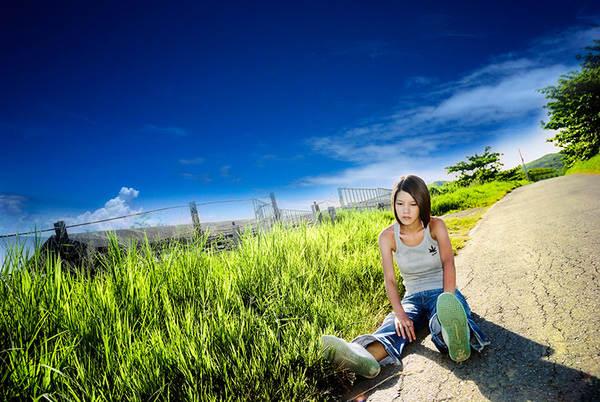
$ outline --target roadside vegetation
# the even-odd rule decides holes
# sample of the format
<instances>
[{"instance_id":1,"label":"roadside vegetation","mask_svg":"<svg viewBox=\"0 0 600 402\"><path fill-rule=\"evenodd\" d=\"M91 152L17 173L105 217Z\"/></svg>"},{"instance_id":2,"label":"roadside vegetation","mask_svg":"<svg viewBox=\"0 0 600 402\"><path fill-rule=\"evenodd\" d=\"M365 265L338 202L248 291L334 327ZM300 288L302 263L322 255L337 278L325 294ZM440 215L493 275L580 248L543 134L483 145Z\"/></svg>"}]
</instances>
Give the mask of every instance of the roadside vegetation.
<instances>
[{"instance_id":1,"label":"roadside vegetation","mask_svg":"<svg viewBox=\"0 0 600 402\"><path fill-rule=\"evenodd\" d=\"M542 128L555 131L554 137L548 140L553 142L560 147L567 167L572 167L576 162L588 160L598 155L600 151L600 92L600 39L594 39L592 45L584 48L587 53L575 57L580 63L580 71L572 71L560 77L557 85L545 87L539 91L550 101L543 108L547 110L548 122L542 122Z\"/></svg>"},{"instance_id":2,"label":"roadside vegetation","mask_svg":"<svg viewBox=\"0 0 600 402\"><path fill-rule=\"evenodd\" d=\"M516 180L507 182L494 181L467 187L461 187L451 183L445 185L437 190L439 193L432 198L432 214L438 216L468 209L487 207L498 201L507 193L515 188L528 183L526 180Z\"/></svg>"},{"instance_id":3,"label":"roadside vegetation","mask_svg":"<svg viewBox=\"0 0 600 402\"><path fill-rule=\"evenodd\" d=\"M50 400L177 400L210 401L237 400L242 396L250 400L295 400L301 395L308 399L321 400L323 392L337 384L327 384L338 379L320 358L317 341L322 333L335 333L350 336L370 330L386 309L386 298L378 255L377 234L390 220L391 214L376 212L341 212L339 221L317 227L303 226L290 231L280 227L258 236L243 236L241 248L225 253L205 252L201 238L194 246L175 245L158 259L149 246L127 251L120 249L115 241L105 262L104 270L95 276L66 274L61 268L61 261L47 260L42 274L38 274L21 258L22 269L12 270L5 265L0 288L1 317L0 332L0 400L34 400L44 396Z\"/></svg>"},{"instance_id":4,"label":"roadside vegetation","mask_svg":"<svg viewBox=\"0 0 600 402\"><path fill-rule=\"evenodd\" d=\"M572 167L567 170L566 174L582 173L593 174L600 174L600 154L585 161L578 161L574 163Z\"/></svg>"},{"instance_id":5,"label":"roadside vegetation","mask_svg":"<svg viewBox=\"0 0 600 402\"><path fill-rule=\"evenodd\" d=\"M20 399L73 400L175 400L208 401L237 400L242 396L249 400L322 400L337 394L347 374L338 372L321 357L317 341L323 333L334 334L350 339L360 334L373 332L390 309L384 286L377 241L379 232L395 219L390 211L339 211L336 223L326 222L316 227L306 225L293 229L278 228L255 236L242 236L240 248L222 253L206 252L203 238L192 245L175 244L158 258L148 244L140 248L121 249L115 239L101 271L92 277L84 272L75 275L66 273L60 260L47 259L40 274L22 248L13 250L3 266L0 285L0 398L6 400ZM497 183L488 183L462 190L452 208L491 205L499 196ZM464 246L469 231L485 211L481 209L472 216L446 219L455 251ZM433 200L451 197L452 193L448 189ZM479 200L476 204L470 202L476 193Z\"/></svg>"}]
</instances>

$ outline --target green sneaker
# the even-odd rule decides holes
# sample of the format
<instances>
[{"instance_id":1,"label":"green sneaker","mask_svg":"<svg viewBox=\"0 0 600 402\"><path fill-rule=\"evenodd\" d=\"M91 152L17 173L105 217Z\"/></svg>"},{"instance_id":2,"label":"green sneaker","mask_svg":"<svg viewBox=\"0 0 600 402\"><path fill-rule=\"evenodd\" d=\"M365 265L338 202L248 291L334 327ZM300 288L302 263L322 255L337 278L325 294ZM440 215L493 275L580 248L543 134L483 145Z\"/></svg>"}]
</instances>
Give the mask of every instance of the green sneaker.
<instances>
[{"instance_id":1,"label":"green sneaker","mask_svg":"<svg viewBox=\"0 0 600 402\"><path fill-rule=\"evenodd\" d=\"M470 333L465 311L460 301L451 293L446 292L441 294L437 300L437 315L442 328L442 336L448 348L450 357L453 361L460 362L467 360L470 356L471 351L470 344Z\"/></svg>"},{"instance_id":2,"label":"green sneaker","mask_svg":"<svg viewBox=\"0 0 600 402\"><path fill-rule=\"evenodd\" d=\"M347 369L366 378L374 378L380 373L380 366L376 359L362 346L355 343L349 343L342 339L329 335L324 335L321 339L321 350L324 357L334 365Z\"/></svg>"}]
</instances>

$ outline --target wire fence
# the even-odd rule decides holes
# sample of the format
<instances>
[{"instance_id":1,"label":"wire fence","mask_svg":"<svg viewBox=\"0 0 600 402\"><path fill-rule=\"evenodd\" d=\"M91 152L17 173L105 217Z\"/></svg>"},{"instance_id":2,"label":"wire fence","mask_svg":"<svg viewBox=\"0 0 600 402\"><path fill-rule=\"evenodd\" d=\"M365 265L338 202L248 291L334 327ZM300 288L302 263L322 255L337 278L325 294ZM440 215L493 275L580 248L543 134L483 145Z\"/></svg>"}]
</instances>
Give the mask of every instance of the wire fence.
<instances>
[{"instance_id":1,"label":"wire fence","mask_svg":"<svg viewBox=\"0 0 600 402\"><path fill-rule=\"evenodd\" d=\"M54 228L42 229L12 234L0 235L0 239L24 237L32 235L38 236L43 233L50 232L56 232L54 237L65 241L69 239L67 229L88 226L140 216L148 216L154 213L177 209L190 209L192 225L164 225L152 227L132 227L128 229L120 229L116 230L119 236L134 238L151 233L153 238L166 238L189 237L195 234L202 234L206 230L227 235L247 229L254 230L269 230L276 224L287 226L295 226L304 222L313 223L316 217L314 211L303 211L278 208L275 196L272 192L269 197L258 197L230 200L212 201L200 203L192 202L187 205L179 205L145 211L82 223L67 224L63 221L54 222ZM253 207L254 219L242 219L243 225L237 225L232 221L230 226L222 225L211 225L211 222L201 222L197 207L218 204L235 203L251 202ZM88 232L84 235L77 233L71 237L87 240L94 238L91 234L105 233L105 231ZM265 202L260 199L267 199L271 202ZM162 237L158 232L163 232Z\"/></svg>"},{"instance_id":2,"label":"wire fence","mask_svg":"<svg viewBox=\"0 0 600 402\"><path fill-rule=\"evenodd\" d=\"M180 205L161 208L82 223L67 224L63 221L54 222L54 228L36 230L28 232L0 235L0 239L25 237L50 232L55 232L42 247L80 246L100 250L105 247L109 237L108 232L116 233L120 244L126 245L133 240L140 242L146 241L155 244L173 240L187 241L197 235L209 235L209 242L214 243L219 250L229 249L242 231L250 230L255 233L259 231L268 231L276 225L287 227L294 227L304 224L319 224L325 215L320 210L320 205L328 201L312 204L309 211L279 208L274 194L270 193L270 197L259 197L198 203L193 201L186 205ZM189 208L192 224L184 224L149 226L147 221L143 221L141 226L122 229L68 234L67 229L99 224L171 210ZM392 190L381 188L338 188L340 205L343 209L388 208ZM251 202L254 219L243 219L237 222L221 221L219 225L211 225L212 222L201 222L197 207L210 205L242 202ZM334 206L328 206L328 212L332 222L337 218Z\"/></svg>"},{"instance_id":3,"label":"wire fence","mask_svg":"<svg viewBox=\"0 0 600 402\"><path fill-rule=\"evenodd\" d=\"M67 229L91 225L133 217L168 210L180 208L187 208L187 206L171 206L173 207L168 207L146 211L122 216L103 219L84 223L74 224L69 225L64 227ZM21 236L32 235L36 235L40 233L48 232L57 230L53 228L51 229L44 229L21 233L10 234L6 235L0 235L0 238L7 238Z\"/></svg>"},{"instance_id":4,"label":"wire fence","mask_svg":"<svg viewBox=\"0 0 600 402\"><path fill-rule=\"evenodd\" d=\"M267 230L277 223L287 226L294 226L306 222L314 222L317 216L314 206L311 211L284 209L279 208L272 192L269 197L257 197L242 199L214 201L199 203L192 202L188 205L180 205L161 208L120 216L74 224L65 225L63 229L68 229L109 222L139 216L170 210L191 208L192 221L194 221L194 210L191 205L204 206L215 204L246 202L252 202L256 228ZM383 188L338 188L339 200L342 209L379 208L383 205L388 206L392 190ZM0 235L0 239L21 236L36 235L48 232L54 232L58 229L56 227L12 234ZM270 202L265 202L260 199L270 198Z\"/></svg>"},{"instance_id":5,"label":"wire fence","mask_svg":"<svg viewBox=\"0 0 600 402\"><path fill-rule=\"evenodd\" d=\"M270 203L264 202L258 199L253 199L253 204L257 227L262 230L269 230L276 224L280 224L284 226L296 226L305 223L313 223L316 217L313 211L306 211L286 209L282 209L278 208L277 204L273 197Z\"/></svg>"}]
</instances>

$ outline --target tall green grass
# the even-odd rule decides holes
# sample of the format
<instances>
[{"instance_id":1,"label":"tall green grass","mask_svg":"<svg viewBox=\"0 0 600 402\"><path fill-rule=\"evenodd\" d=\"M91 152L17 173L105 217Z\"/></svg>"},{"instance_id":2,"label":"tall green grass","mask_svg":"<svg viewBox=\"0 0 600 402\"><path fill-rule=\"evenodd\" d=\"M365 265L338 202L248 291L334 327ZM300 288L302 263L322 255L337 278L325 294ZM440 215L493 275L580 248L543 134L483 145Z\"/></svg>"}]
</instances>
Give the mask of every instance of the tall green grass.
<instances>
[{"instance_id":1,"label":"tall green grass","mask_svg":"<svg viewBox=\"0 0 600 402\"><path fill-rule=\"evenodd\" d=\"M374 330L389 309L377 245L377 234L393 220L391 213L369 212L340 212L338 222L317 227L303 226L292 230L281 228L255 236L242 236L240 249L222 253L205 252L202 240L191 246L175 245L158 259L149 244L124 251L114 240L102 272L92 277L82 272L77 275L65 274L60 260L45 259L40 272L31 263L17 255L4 264L0 280L0 400L188 400L192 401L255 400L323 400L337 384L336 370L322 359L318 347L319 337L325 333L351 338Z\"/></svg>"},{"instance_id":2,"label":"tall green grass","mask_svg":"<svg viewBox=\"0 0 600 402\"><path fill-rule=\"evenodd\" d=\"M567 170L566 174L584 173L591 174L600 174L600 154L599 154L586 161L579 161L575 163L572 167Z\"/></svg>"},{"instance_id":3,"label":"tall green grass","mask_svg":"<svg viewBox=\"0 0 600 402\"><path fill-rule=\"evenodd\" d=\"M377 241L379 232L394 220L390 212L340 212L334 225L328 222L317 227L303 226L292 230L278 227L267 233L242 236L239 248L224 253L205 252L205 238L191 245L175 244L158 256L148 244L123 250L114 238L102 270L93 277L85 273L67 274L60 259L47 258L37 265L21 248L13 249L3 265L0 277L0 400L61 400L84 401L124 400L185 400L194 401L261 400L323 400L335 394L340 381L335 369L321 358L318 343L321 334L333 334L348 339L375 330L390 309L385 291ZM518 184L489 183L483 186L457 190L433 198L433 214L440 215L448 211L492 204ZM448 221L449 230L464 237L463 220Z\"/></svg>"},{"instance_id":4,"label":"tall green grass","mask_svg":"<svg viewBox=\"0 0 600 402\"><path fill-rule=\"evenodd\" d=\"M517 187L527 184L528 182L524 180L522 181L496 181L468 187L459 187L453 188L449 191L433 197L431 203L432 215L442 215L467 209L490 206L502 198L507 193Z\"/></svg>"}]
</instances>

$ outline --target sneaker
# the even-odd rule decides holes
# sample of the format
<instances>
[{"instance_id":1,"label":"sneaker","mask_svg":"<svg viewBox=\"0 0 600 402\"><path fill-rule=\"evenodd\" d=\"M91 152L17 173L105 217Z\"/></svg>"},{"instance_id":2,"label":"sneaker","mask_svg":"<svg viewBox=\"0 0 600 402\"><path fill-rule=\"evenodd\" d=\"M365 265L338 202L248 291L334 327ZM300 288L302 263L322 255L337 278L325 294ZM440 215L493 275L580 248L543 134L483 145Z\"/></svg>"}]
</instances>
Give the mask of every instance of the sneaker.
<instances>
[{"instance_id":1,"label":"sneaker","mask_svg":"<svg viewBox=\"0 0 600 402\"><path fill-rule=\"evenodd\" d=\"M324 357L334 365L347 369L366 378L374 378L380 373L380 366L376 359L362 346L355 343L349 343L342 339L329 335L324 335L321 339L321 350Z\"/></svg>"},{"instance_id":2,"label":"sneaker","mask_svg":"<svg viewBox=\"0 0 600 402\"><path fill-rule=\"evenodd\" d=\"M470 356L471 351L470 344L470 337L467 319L465 311L460 301L451 293L446 292L441 294L437 300L437 316L442 328L442 337L448 348L450 357L453 361L460 362L467 360Z\"/></svg>"}]
</instances>

